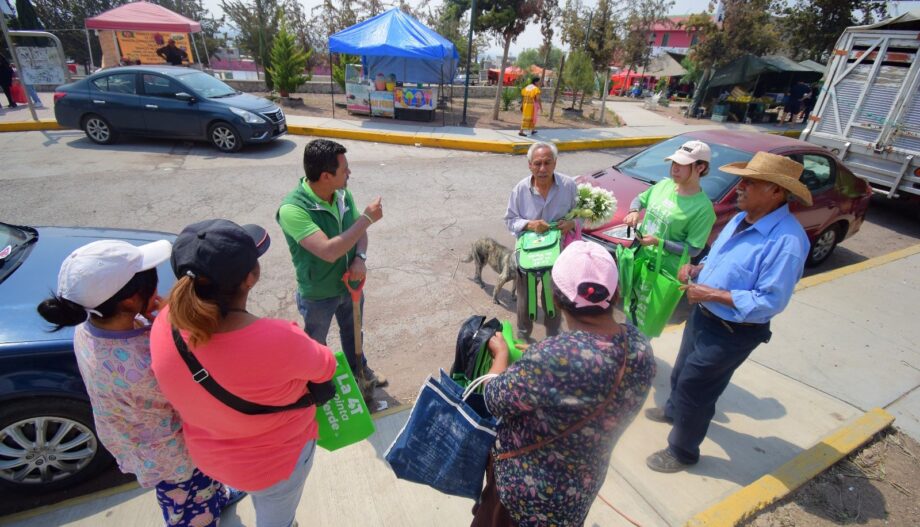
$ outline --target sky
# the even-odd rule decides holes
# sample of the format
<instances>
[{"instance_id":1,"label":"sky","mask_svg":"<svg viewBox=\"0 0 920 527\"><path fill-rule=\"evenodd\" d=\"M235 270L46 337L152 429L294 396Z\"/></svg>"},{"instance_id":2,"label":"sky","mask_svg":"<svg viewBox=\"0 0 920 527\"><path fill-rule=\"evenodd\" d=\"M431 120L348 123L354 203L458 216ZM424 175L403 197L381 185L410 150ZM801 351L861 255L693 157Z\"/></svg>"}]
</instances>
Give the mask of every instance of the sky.
<instances>
[{"instance_id":1,"label":"sky","mask_svg":"<svg viewBox=\"0 0 920 527\"><path fill-rule=\"evenodd\" d=\"M525 49L541 47L542 39L538 24L532 23L516 41L511 44L510 54L516 55ZM697 13L708 9L709 0L676 0L670 14L680 14ZM897 1L889 3L889 14L899 14L911 9L920 9L920 1ZM213 14L217 15L221 13L220 0L204 0L204 4ZM299 0L308 14L313 7L320 4L322 0ZM493 43L491 48L486 51L486 55L500 56L502 50L500 45ZM591 0L585 0L585 6L597 5ZM557 36L554 40L556 46L563 47ZM565 5L565 0L560 0L560 5ZM409 0L410 5L418 2Z\"/></svg>"}]
</instances>

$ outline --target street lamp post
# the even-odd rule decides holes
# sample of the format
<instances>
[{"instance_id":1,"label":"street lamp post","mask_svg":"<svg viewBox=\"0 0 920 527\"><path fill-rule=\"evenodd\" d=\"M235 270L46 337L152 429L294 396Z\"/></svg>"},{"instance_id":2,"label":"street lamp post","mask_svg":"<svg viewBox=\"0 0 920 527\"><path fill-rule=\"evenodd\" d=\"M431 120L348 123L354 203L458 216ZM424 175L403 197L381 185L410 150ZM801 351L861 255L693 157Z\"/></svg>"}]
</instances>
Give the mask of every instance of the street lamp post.
<instances>
[{"instance_id":1,"label":"street lamp post","mask_svg":"<svg viewBox=\"0 0 920 527\"><path fill-rule=\"evenodd\" d=\"M470 14L470 24L468 38L468 45L466 65L466 73L465 78L463 111L460 125L467 126L467 119L468 97L471 69L471 56L473 44L473 35L476 12L476 0L472 0Z\"/></svg>"}]
</instances>

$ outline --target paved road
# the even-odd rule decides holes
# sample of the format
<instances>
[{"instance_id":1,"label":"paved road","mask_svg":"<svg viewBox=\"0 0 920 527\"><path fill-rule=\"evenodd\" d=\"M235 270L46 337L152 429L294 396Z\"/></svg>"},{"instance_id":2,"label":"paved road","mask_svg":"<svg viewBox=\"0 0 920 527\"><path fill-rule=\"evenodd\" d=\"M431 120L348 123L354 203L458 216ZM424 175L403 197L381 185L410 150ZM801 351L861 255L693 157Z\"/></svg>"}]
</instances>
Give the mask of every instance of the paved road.
<instances>
[{"instance_id":1,"label":"paved road","mask_svg":"<svg viewBox=\"0 0 920 527\"><path fill-rule=\"evenodd\" d=\"M388 396L411 401L423 376L451 363L456 331L461 320L474 313L511 319L510 292L502 293L503 306L492 305L489 296L467 278L473 275L470 265L458 262L474 239L490 235L509 245L501 220L510 187L526 174L526 159L519 157L345 141L353 174L350 184L359 204L382 195L386 218L371 229L367 312L366 316L367 352L374 366L392 378ZM0 221L23 224L97 226L149 229L177 232L191 222L215 216L263 224L275 240L274 248L264 257L262 281L256 290L253 310L262 315L297 320L293 299L293 270L273 216L279 201L301 175L301 155L308 138L294 136L233 155L223 155L203 144L137 139L106 148L92 144L76 131L0 134L4 165L0 175ZM845 242L819 271L846 265L917 243L920 230L913 208L875 202L862 232ZM563 153L558 169L569 174L584 174L615 163L635 150ZM494 283L495 274L486 270L485 282ZM332 331L330 345L338 345Z\"/></svg>"}]
</instances>

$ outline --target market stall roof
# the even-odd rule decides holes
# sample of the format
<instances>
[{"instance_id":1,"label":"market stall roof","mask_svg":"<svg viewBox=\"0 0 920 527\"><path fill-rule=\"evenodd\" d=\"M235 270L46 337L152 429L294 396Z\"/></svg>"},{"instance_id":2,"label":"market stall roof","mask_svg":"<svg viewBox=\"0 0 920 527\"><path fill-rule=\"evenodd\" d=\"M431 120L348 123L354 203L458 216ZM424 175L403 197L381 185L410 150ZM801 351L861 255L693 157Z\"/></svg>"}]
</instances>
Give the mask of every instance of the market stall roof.
<instances>
[{"instance_id":1,"label":"market stall roof","mask_svg":"<svg viewBox=\"0 0 920 527\"><path fill-rule=\"evenodd\" d=\"M450 81L454 76L459 57L454 44L398 8L393 8L372 18L341 31L329 37L329 52L361 55L370 73L402 73L401 80L424 82Z\"/></svg>"},{"instance_id":2,"label":"market stall roof","mask_svg":"<svg viewBox=\"0 0 920 527\"><path fill-rule=\"evenodd\" d=\"M663 53L651 58L647 67L639 70L644 76L661 77L680 77L687 74L687 70L680 65L676 60L667 53Z\"/></svg>"},{"instance_id":3,"label":"market stall roof","mask_svg":"<svg viewBox=\"0 0 920 527\"><path fill-rule=\"evenodd\" d=\"M820 73L823 75L826 70L826 66L810 59L807 59L800 62L799 61L799 65Z\"/></svg>"},{"instance_id":4,"label":"market stall roof","mask_svg":"<svg viewBox=\"0 0 920 527\"><path fill-rule=\"evenodd\" d=\"M798 74L805 81L815 81L821 78L822 74L799 64L785 57L775 55L759 57L748 54L717 70L713 76L709 87L729 86L746 83L756 79L759 75L774 73L791 73Z\"/></svg>"},{"instance_id":5,"label":"market stall roof","mask_svg":"<svg viewBox=\"0 0 920 527\"><path fill-rule=\"evenodd\" d=\"M140 1L115 8L85 20L86 29L112 30L156 31L190 33L201 32L201 24L156 4Z\"/></svg>"}]
</instances>

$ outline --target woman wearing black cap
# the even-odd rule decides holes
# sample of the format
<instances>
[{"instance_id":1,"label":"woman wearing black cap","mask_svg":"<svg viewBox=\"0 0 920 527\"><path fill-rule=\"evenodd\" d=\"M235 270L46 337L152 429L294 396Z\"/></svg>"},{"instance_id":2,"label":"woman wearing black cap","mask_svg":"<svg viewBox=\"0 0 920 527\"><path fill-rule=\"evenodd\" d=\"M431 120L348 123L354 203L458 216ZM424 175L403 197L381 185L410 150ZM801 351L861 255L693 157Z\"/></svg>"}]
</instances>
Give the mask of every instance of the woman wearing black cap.
<instances>
[{"instance_id":1,"label":"woman wearing black cap","mask_svg":"<svg viewBox=\"0 0 920 527\"><path fill-rule=\"evenodd\" d=\"M287 527L295 523L294 517L312 461L317 433L315 406L255 416L239 412L218 399L206 385L208 377L233 396L258 405L287 406L307 395L307 383L331 380L337 364L331 351L310 338L293 322L257 317L247 311L247 300L260 275L258 259L269 247L269 237L263 228L253 225L239 226L227 220L210 220L187 226L174 242L171 263L178 280L151 333L153 369L164 393L179 413L190 455L203 472L236 488L248 490L254 499L257 527ZM201 366L192 368L180 352L187 350Z\"/></svg>"}]
</instances>

